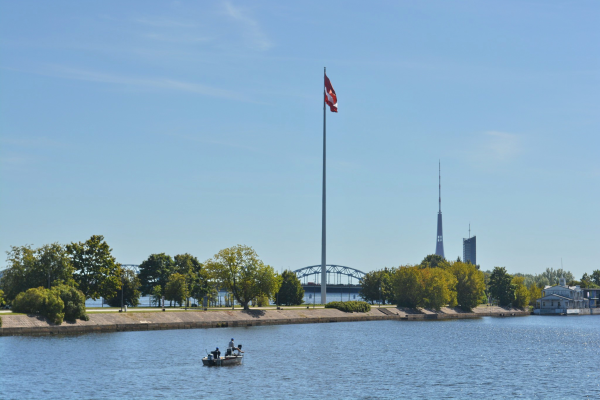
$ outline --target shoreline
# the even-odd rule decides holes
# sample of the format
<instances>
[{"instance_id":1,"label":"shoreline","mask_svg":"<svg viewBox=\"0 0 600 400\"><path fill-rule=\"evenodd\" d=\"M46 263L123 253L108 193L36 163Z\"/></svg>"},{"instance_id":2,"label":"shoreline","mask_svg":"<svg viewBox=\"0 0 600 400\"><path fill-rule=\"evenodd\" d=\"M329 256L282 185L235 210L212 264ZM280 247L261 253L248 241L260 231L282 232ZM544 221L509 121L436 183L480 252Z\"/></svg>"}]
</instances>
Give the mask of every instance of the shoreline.
<instances>
[{"instance_id":1,"label":"shoreline","mask_svg":"<svg viewBox=\"0 0 600 400\"><path fill-rule=\"evenodd\" d=\"M191 329L296 324L343 322L388 320L409 321L428 321L481 318L485 316L502 317L531 316L531 311L522 309L479 306L471 312L465 312L459 309L443 308L439 312L424 309L388 308L373 308L367 313L347 313L334 309L306 309L205 311L170 312L136 312L132 310L126 313L89 313L90 321L78 320L74 323L65 322L61 325L54 325L41 316L2 314L2 326L0 330L0 336L37 336L109 332L138 331L177 329Z\"/></svg>"}]
</instances>

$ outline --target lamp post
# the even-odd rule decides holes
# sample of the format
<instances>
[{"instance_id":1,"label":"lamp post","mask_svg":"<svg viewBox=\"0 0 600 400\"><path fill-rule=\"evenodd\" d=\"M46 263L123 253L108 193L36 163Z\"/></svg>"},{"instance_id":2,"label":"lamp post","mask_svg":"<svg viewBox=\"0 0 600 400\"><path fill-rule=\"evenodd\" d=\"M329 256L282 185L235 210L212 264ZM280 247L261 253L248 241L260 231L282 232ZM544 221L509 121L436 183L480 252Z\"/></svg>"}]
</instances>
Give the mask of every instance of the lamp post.
<instances>
[{"instance_id":1,"label":"lamp post","mask_svg":"<svg viewBox=\"0 0 600 400\"><path fill-rule=\"evenodd\" d=\"M120 312L123 312L124 308L124 293L123 295L124 289L124 282L123 275L121 275L121 284L122 282L121 291L121 308Z\"/></svg>"}]
</instances>

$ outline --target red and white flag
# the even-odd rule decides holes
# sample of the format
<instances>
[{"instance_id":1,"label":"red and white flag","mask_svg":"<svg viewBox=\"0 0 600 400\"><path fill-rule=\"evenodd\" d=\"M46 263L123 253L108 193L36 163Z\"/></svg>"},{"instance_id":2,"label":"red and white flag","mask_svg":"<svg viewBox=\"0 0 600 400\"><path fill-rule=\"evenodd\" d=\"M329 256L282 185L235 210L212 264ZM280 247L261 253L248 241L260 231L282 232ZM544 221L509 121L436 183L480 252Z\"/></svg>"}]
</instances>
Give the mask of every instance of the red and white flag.
<instances>
[{"instance_id":1,"label":"red and white flag","mask_svg":"<svg viewBox=\"0 0 600 400\"><path fill-rule=\"evenodd\" d=\"M325 74L325 102L330 108L331 112L337 112L337 97L335 92L328 77Z\"/></svg>"}]
</instances>

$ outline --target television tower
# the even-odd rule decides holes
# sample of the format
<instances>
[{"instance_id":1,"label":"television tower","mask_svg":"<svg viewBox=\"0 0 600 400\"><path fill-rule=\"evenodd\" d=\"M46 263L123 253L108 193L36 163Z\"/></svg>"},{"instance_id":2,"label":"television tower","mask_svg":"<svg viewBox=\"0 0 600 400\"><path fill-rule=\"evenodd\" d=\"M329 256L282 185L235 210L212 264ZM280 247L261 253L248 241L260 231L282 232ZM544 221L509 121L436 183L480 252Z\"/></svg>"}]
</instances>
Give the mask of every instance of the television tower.
<instances>
[{"instance_id":1,"label":"television tower","mask_svg":"<svg viewBox=\"0 0 600 400\"><path fill-rule=\"evenodd\" d=\"M444 252L443 239L442 219L441 204L441 162L439 162L439 208L437 224L437 235L436 250L435 254L445 258Z\"/></svg>"}]
</instances>

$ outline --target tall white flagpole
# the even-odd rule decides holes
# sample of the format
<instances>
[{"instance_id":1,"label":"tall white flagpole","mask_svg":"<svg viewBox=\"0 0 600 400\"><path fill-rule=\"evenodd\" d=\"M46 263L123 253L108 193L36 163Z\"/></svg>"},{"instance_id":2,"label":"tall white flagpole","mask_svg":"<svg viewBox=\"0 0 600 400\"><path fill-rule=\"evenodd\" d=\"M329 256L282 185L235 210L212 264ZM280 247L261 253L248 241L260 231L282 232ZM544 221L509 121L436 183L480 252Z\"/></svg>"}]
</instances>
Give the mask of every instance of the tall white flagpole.
<instances>
[{"instance_id":1,"label":"tall white flagpole","mask_svg":"<svg viewBox=\"0 0 600 400\"><path fill-rule=\"evenodd\" d=\"M326 108L325 97L326 95L324 87L323 108L323 160L322 205L322 245L321 268L321 303L326 305L326 286L327 282L326 261ZM326 67L324 67L324 80L326 75Z\"/></svg>"}]
</instances>

